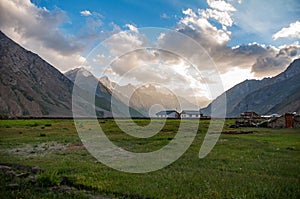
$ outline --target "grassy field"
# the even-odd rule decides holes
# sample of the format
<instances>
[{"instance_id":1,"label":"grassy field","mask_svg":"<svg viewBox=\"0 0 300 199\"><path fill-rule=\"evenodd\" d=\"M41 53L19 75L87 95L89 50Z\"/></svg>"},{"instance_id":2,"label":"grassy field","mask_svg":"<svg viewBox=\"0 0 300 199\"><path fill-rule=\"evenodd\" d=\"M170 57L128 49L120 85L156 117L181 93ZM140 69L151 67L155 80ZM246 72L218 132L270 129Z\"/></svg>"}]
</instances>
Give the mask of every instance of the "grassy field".
<instances>
[{"instance_id":1,"label":"grassy field","mask_svg":"<svg viewBox=\"0 0 300 199\"><path fill-rule=\"evenodd\" d=\"M222 134L217 144L205 159L198 159L199 150L210 121L200 121L199 128L196 138L189 149L175 162L160 170L144 174L133 174L117 171L102 164L89 154L81 143L72 120L0 120L0 164L1 198L273 198L300 198L300 129L292 129L241 128L242 131L253 131L253 134L232 135ZM175 136L180 120L169 120L159 134L147 139L135 138L122 133L113 120L102 119L99 123L109 138L116 144L128 150L138 152L144 152L156 150L167 144ZM147 125L149 121L145 120L134 120L139 126ZM227 120L223 131L230 130L227 126L234 121Z\"/></svg>"}]
</instances>

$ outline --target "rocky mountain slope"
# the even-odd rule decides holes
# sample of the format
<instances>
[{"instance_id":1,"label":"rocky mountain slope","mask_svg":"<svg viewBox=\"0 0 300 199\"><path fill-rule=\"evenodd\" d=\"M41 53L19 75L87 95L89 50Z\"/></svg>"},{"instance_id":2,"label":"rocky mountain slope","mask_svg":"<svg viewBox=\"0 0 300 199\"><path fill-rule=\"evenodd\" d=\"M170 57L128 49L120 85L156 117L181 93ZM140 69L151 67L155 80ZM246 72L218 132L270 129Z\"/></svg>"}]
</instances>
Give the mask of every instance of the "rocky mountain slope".
<instances>
[{"instance_id":1,"label":"rocky mountain slope","mask_svg":"<svg viewBox=\"0 0 300 199\"><path fill-rule=\"evenodd\" d=\"M38 55L26 50L10 39L0 31L0 115L11 117L30 116L37 117L44 116L63 117L72 115L71 108L71 100L73 83L56 69L38 56Z\"/></svg>"},{"instance_id":2,"label":"rocky mountain slope","mask_svg":"<svg viewBox=\"0 0 300 199\"><path fill-rule=\"evenodd\" d=\"M29 117L72 117L72 93L74 85L72 81L55 68L49 64L37 55L25 49L10 39L0 31L0 118ZM87 116L87 107L92 107L88 100L89 97L95 97L95 112L98 116L111 117L110 107L110 103L106 100L105 96L95 95L88 90L83 89L79 87L78 92L79 94L76 98L76 103L73 108L74 108L84 116ZM105 95L110 95L107 91ZM79 86L75 85L77 89Z\"/></svg>"},{"instance_id":3,"label":"rocky mountain slope","mask_svg":"<svg viewBox=\"0 0 300 199\"><path fill-rule=\"evenodd\" d=\"M300 59L298 59L293 61L285 71L274 77L270 78L266 78L262 80L246 80L230 89L224 93L219 97L213 101L210 105L202 110L203 113L209 115L212 107L217 110L221 108L221 102L222 96L226 95L227 111L227 117L234 117L239 116L239 114L245 111L254 111L260 114L269 114L276 113L283 114L286 112L300 112Z\"/></svg>"}]
</instances>

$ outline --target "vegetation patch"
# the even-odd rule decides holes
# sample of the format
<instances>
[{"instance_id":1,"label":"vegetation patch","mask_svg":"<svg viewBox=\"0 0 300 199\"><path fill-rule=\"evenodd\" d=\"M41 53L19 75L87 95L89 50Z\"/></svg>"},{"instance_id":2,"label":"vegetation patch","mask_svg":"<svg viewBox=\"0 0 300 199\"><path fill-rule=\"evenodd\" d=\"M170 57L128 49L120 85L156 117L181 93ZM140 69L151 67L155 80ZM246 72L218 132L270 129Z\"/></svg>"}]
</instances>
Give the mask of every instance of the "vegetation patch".
<instances>
[{"instance_id":1,"label":"vegetation patch","mask_svg":"<svg viewBox=\"0 0 300 199\"><path fill-rule=\"evenodd\" d=\"M0 165L10 167L10 170L0 169L0 179L1 185L0 192L1 198L223 198L300 198L299 174L300 156L300 139L299 129L277 129L244 127L234 130L229 127L232 123L231 119L226 121L223 132L220 132L219 140L207 157L199 159L199 151L207 131L210 121L200 121L199 128L195 140L189 148L177 161L158 171L142 174L134 174L121 172L108 167L92 157L82 144L72 120L0 120ZM117 145L129 151L136 152L148 152L157 150L168 144L174 137L180 124L180 120L167 120L162 130L152 137L144 139L132 137L121 131L114 121L101 119L99 124L109 139ZM80 126L86 130L95 128L88 120L84 120ZM253 131L249 134L223 134L227 131L240 131L244 132ZM148 125L149 120L138 119L134 122L142 126ZM124 125L134 125L128 120L122 120ZM50 128L40 129L46 124L52 124ZM153 120L154 124L161 125L161 120ZM32 170L33 167L41 168L35 174ZM29 125L37 123L39 127ZM6 128L7 124L12 128ZM43 133L47 136L39 136Z\"/></svg>"}]
</instances>

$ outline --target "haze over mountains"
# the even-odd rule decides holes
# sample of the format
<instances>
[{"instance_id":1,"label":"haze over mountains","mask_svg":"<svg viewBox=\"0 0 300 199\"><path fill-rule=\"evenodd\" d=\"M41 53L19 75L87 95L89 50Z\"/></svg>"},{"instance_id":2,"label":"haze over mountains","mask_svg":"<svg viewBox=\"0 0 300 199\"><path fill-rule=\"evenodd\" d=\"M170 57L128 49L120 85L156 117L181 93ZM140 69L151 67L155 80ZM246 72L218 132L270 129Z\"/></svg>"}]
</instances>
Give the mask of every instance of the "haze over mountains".
<instances>
[{"instance_id":1,"label":"haze over mountains","mask_svg":"<svg viewBox=\"0 0 300 199\"><path fill-rule=\"evenodd\" d=\"M110 81L108 77L102 77L98 80L92 73L83 68L77 68L64 73L71 81L75 83L75 77L76 79L76 85L83 89L96 94L97 96L102 97L108 102L112 101L111 100L112 96L120 103L139 111L143 116L149 116L153 117L158 112L164 109L179 109L180 107L184 108L195 109L199 109L196 105L184 99L179 97L179 101L177 98L172 92L166 89L160 88L159 86L150 84L139 87L138 88L130 84L121 86L114 82ZM156 104L162 105L160 107L152 106ZM150 108L151 110L149 114Z\"/></svg>"},{"instance_id":2,"label":"haze over mountains","mask_svg":"<svg viewBox=\"0 0 300 199\"><path fill-rule=\"evenodd\" d=\"M155 85L147 85L137 88L131 85L122 86L110 81L107 77L103 77L99 80L91 73L82 68L69 71L63 74L55 68L46 62L37 55L24 49L1 32L0 33L0 116L11 117L68 117L72 116L72 91L76 77L76 86L79 87L83 94L90 93L96 94L96 111L98 116L107 117L111 117L111 103L116 107L121 114L129 106L130 111L133 116L149 116L149 109L151 109L153 104L160 104L166 109L177 109L179 106L178 101L173 94ZM300 59L293 62L284 72L272 78L268 78L261 80L247 80L235 86L224 93L227 98L227 117L233 117L237 116L242 112L249 110L255 111L260 114L277 113L300 111ZM216 98L207 108L201 109L204 114L209 115L212 107L217 110L221 107L220 98ZM179 98L182 106L191 109L199 109L194 104L184 99ZM89 103L84 98L80 98L81 105L77 107L80 111L85 112L85 105ZM159 109L153 108L151 117ZM132 96L126 95L132 92Z\"/></svg>"}]
</instances>

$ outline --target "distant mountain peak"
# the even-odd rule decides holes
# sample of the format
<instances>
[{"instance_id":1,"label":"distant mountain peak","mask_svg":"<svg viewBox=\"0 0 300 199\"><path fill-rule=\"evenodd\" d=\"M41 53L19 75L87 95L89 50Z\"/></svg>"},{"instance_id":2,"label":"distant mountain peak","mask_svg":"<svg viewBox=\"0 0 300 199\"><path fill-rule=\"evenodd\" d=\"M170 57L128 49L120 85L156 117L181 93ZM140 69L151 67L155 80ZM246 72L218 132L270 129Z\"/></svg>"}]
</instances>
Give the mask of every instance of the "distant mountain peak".
<instances>
[{"instance_id":1,"label":"distant mountain peak","mask_svg":"<svg viewBox=\"0 0 300 199\"><path fill-rule=\"evenodd\" d=\"M83 67L78 67L80 68L77 68L70 70L65 73L65 75L69 75L74 74L75 76L78 72L79 73L84 76L86 77L93 76L94 76L90 71Z\"/></svg>"}]
</instances>

